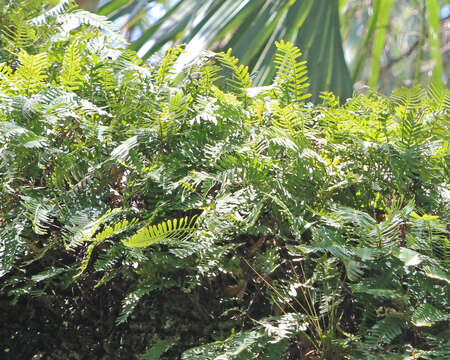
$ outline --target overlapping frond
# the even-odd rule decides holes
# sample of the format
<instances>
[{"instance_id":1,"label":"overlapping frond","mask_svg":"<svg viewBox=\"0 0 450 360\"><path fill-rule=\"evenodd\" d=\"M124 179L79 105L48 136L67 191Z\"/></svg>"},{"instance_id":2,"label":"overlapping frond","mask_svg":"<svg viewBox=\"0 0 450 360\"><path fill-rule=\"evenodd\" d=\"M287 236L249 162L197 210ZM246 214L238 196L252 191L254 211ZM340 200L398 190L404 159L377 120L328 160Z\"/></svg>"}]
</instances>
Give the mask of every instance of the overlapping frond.
<instances>
[{"instance_id":1,"label":"overlapping frond","mask_svg":"<svg viewBox=\"0 0 450 360\"><path fill-rule=\"evenodd\" d=\"M37 92L45 86L45 81L47 77L46 69L48 68L49 64L48 58L46 52L34 55L28 54L25 50L21 50L18 54L17 57L21 64L14 73L14 81L23 89L25 94L31 94Z\"/></svg>"},{"instance_id":2,"label":"overlapping frond","mask_svg":"<svg viewBox=\"0 0 450 360\"><path fill-rule=\"evenodd\" d=\"M245 96L247 88L251 87L252 83L248 69L248 66L242 65L244 64L239 64L239 60L231 55L231 49L227 50L229 51L216 54L216 58L222 66L230 70L231 70L231 77L227 77L226 81L233 90L235 92L241 96Z\"/></svg>"},{"instance_id":3,"label":"overlapping frond","mask_svg":"<svg viewBox=\"0 0 450 360\"><path fill-rule=\"evenodd\" d=\"M302 54L299 48L295 47L292 43L282 41L275 43L277 50L274 60L277 70L276 75L281 97L286 105L291 101L299 103L301 101L310 97L311 96L307 91L309 85L308 81L306 61L298 61Z\"/></svg>"},{"instance_id":4,"label":"overlapping frond","mask_svg":"<svg viewBox=\"0 0 450 360\"><path fill-rule=\"evenodd\" d=\"M170 219L155 225L148 226L140 230L130 238L122 242L127 246L139 248L142 247L147 247L161 242L172 241L182 241L190 237L196 229L196 216L190 218L186 217L178 219Z\"/></svg>"}]
</instances>

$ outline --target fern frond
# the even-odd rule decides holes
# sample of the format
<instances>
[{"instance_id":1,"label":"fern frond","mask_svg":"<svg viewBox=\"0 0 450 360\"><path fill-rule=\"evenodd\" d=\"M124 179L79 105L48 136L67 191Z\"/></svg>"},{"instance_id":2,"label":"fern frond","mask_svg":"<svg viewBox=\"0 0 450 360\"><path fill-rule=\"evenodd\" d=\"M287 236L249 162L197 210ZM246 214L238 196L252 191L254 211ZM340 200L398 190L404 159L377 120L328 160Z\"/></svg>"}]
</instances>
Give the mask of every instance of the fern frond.
<instances>
[{"instance_id":1,"label":"fern frond","mask_svg":"<svg viewBox=\"0 0 450 360\"><path fill-rule=\"evenodd\" d=\"M33 230L36 234L41 235L47 234L48 227L52 222L52 217L53 207L44 204L40 201L28 196L22 196L22 204L28 211L28 216L31 221L33 226Z\"/></svg>"},{"instance_id":2,"label":"fern frond","mask_svg":"<svg viewBox=\"0 0 450 360\"><path fill-rule=\"evenodd\" d=\"M297 153L300 151L299 146L296 139L289 133L281 129L274 126L273 128L265 129L264 132L268 139L269 139L270 143L275 144L289 150L295 152L293 153Z\"/></svg>"},{"instance_id":3,"label":"fern frond","mask_svg":"<svg viewBox=\"0 0 450 360\"><path fill-rule=\"evenodd\" d=\"M95 261L94 266L95 271L100 271L105 272L111 269L122 259L124 255L124 251L123 246L112 246L107 252L99 254L98 259ZM101 284L106 282L107 278L102 278L96 285L96 287L100 286Z\"/></svg>"},{"instance_id":4,"label":"fern frond","mask_svg":"<svg viewBox=\"0 0 450 360\"><path fill-rule=\"evenodd\" d=\"M122 161L126 161L128 158L130 151L139 144L138 140L138 136L134 136L124 141L112 151L111 156L112 159Z\"/></svg>"},{"instance_id":5,"label":"fern frond","mask_svg":"<svg viewBox=\"0 0 450 360\"><path fill-rule=\"evenodd\" d=\"M395 338L401 334L405 325L404 319L400 316L392 315L388 315L383 319L379 321L369 330L369 334L366 338L366 342L368 346L375 349L379 349L381 345L386 345L391 343Z\"/></svg>"},{"instance_id":6,"label":"fern frond","mask_svg":"<svg viewBox=\"0 0 450 360\"><path fill-rule=\"evenodd\" d=\"M75 279L81 276L87 268L89 264L95 248L96 244L94 243L93 243L89 245L86 250L86 254L81 263L78 269L79 271L75 276L74 274L74 279Z\"/></svg>"},{"instance_id":7,"label":"fern frond","mask_svg":"<svg viewBox=\"0 0 450 360\"><path fill-rule=\"evenodd\" d=\"M107 226L99 233L92 240L98 243L102 242L107 239L118 235L131 227L138 222L138 218L133 218L130 222L126 219L125 219L114 224L110 226Z\"/></svg>"},{"instance_id":8,"label":"fern frond","mask_svg":"<svg viewBox=\"0 0 450 360\"><path fill-rule=\"evenodd\" d=\"M195 119L191 120L191 124L197 123L200 124L203 122L210 122L217 125L218 121L218 116L216 112L220 106L213 101L211 97L207 96L199 95L196 100L194 107L196 114Z\"/></svg>"},{"instance_id":9,"label":"fern frond","mask_svg":"<svg viewBox=\"0 0 450 360\"><path fill-rule=\"evenodd\" d=\"M182 46L175 46L177 47L170 48L162 60L155 76L156 80L155 86L158 88L163 84L169 81L173 77L175 70L175 66L176 60L180 54L184 51Z\"/></svg>"},{"instance_id":10,"label":"fern frond","mask_svg":"<svg viewBox=\"0 0 450 360\"><path fill-rule=\"evenodd\" d=\"M405 221L407 215L406 213L409 208L397 209L389 213L387 219L379 223L367 213L353 209L344 207L339 207L333 211L340 219L346 223L350 223L356 226L355 231L360 237L360 244L378 247L391 246L400 240L400 227Z\"/></svg>"},{"instance_id":11,"label":"fern frond","mask_svg":"<svg viewBox=\"0 0 450 360\"><path fill-rule=\"evenodd\" d=\"M420 327L427 326L425 327L433 326L436 322L445 321L450 318L450 314L444 312L438 309L429 303L425 303L417 308L414 312L411 319L412 322L415 326Z\"/></svg>"},{"instance_id":12,"label":"fern frond","mask_svg":"<svg viewBox=\"0 0 450 360\"><path fill-rule=\"evenodd\" d=\"M220 68L219 66L214 64L214 63L207 61L198 71L198 73L200 77L200 85L201 87L206 89L210 84L212 84L220 78L219 74Z\"/></svg>"},{"instance_id":13,"label":"fern frond","mask_svg":"<svg viewBox=\"0 0 450 360\"><path fill-rule=\"evenodd\" d=\"M333 213L341 220L347 223L352 223L361 229L366 230L372 229L375 224L376 224L376 220L366 213L361 211L346 207L340 207L334 209Z\"/></svg>"},{"instance_id":14,"label":"fern frond","mask_svg":"<svg viewBox=\"0 0 450 360\"><path fill-rule=\"evenodd\" d=\"M226 106L230 106L232 108L238 108L242 105L241 101L238 100L237 96L232 93L226 93L224 92L214 85L212 85L211 88L213 94L216 99L222 104Z\"/></svg>"},{"instance_id":15,"label":"fern frond","mask_svg":"<svg viewBox=\"0 0 450 360\"><path fill-rule=\"evenodd\" d=\"M390 289L386 288L374 288L374 283L369 283L361 282L351 286L352 290L356 293L361 294L366 294L372 297L380 300L384 300L397 301L398 303L405 304L408 302L408 297L403 291ZM378 255L382 255L381 251Z\"/></svg>"},{"instance_id":16,"label":"fern frond","mask_svg":"<svg viewBox=\"0 0 450 360\"><path fill-rule=\"evenodd\" d=\"M273 107L275 118L273 118L273 125L278 129L286 131L292 136L296 136L300 130L303 130L303 122L295 108L295 104L290 104L284 107L279 106L274 103Z\"/></svg>"},{"instance_id":17,"label":"fern frond","mask_svg":"<svg viewBox=\"0 0 450 360\"><path fill-rule=\"evenodd\" d=\"M25 225L26 220L21 216L13 221L12 221L1 229L0 234L0 278L9 272L13 269L16 262L21 254L22 254L25 243L25 239L23 239L22 234L25 228L24 223Z\"/></svg>"},{"instance_id":18,"label":"fern frond","mask_svg":"<svg viewBox=\"0 0 450 360\"><path fill-rule=\"evenodd\" d=\"M42 53L34 55L30 55L23 49L16 55L21 64L14 74L14 80L19 83L24 90L26 95L36 92L45 86L45 81L47 77L47 73L46 70L49 65L49 62L46 53Z\"/></svg>"},{"instance_id":19,"label":"fern frond","mask_svg":"<svg viewBox=\"0 0 450 360\"><path fill-rule=\"evenodd\" d=\"M181 241L190 237L195 230L197 226L195 222L196 220L196 215L190 219L186 217L178 219L170 219L156 225L151 225L142 229L139 231L129 239L123 242L125 246L138 248L141 247L147 247L163 241L176 240Z\"/></svg>"},{"instance_id":20,"label":"fern frond","mask_svg":"<svg viewBox=\"0 0 450 360\"><path fill-rule=\"evenodd\" d=\"M35 25L42 25L47 23L49 18L53 18L66 12L70 7L72 0L60 0L58 4L55 6L46 11L42 14L29 20L29 22L34 24Z\"/></svg>"},{"instance_id":21,"label":"fern frond","mask_svg":"<svg viewBox=\"0 0 450 360\"><path fill-rule=\"evenodd\" d=\"M4 81L8 80L12 73L12 69L5 63L0 63L0 84Z\"/></svg>"},{"instance_id":22,"label":"fern frond","mask_svg":"<svg viewBox=\"0 0 450 360\"><path fill-rule=\"evenodd\" d=\"M182 188L189 192L194 193L196 193L196 191L195 187L191 184L187 182L182 182L181 184Z\"/></svg>"},{"instance_id":23,"label":"fern frond","mask_svg":"<svg viewBox=\"0 0 450 360\"><path fill-rule=\"evenodd\" d=\"M109 209L103 214L94 220L89 221L86 215L82 216L76 217L74 222L80 224L80 226L75 233L73 241L75 244L79 244L85 241L92 241L93 236L97 231L100 225L118 214L123 211L121 208L114 208L113 210Z\"/></svg>"},{"instance_id":24,"label":"fern frond","mask_svg":"<svg viewBox=\"0 0 450 360\"><path fill-rule=\"evenodd\" d=\"M415 86L410 88L402 88L394 90L391 96L392 100L397 106L396 112L401 120L405 117L407 113L418 109L423 102L425 98L425 92L419 84Z\"/></svg>"},{"instance_id":25,"label":"fern frond","mask_svg":"<svg viewBox=\"0 0 450 360\"><path fill-rule=\"evenodd\" d=\"M141 360L145 360L160 359L163 354L175 344L176 343L166 340L159 340L155 343L147 350L143 354L139 355L139 359Z\"/></svg>"},{"instance_id":26,"label":"fern frond","mask_svg":"<svg viewBox=\"0 0 450 360\"><path fill-rule=\"evenodd\" d=\"M10 46L15 48L22 49L26 48L33 44L36 40L36 32L34 27L27 23L23 21L17 22L11 27L2 29L1 33L5 39L9 42Z\"/></svg>"},{"instance_id":27,"label":"fern frond","mask_svg":"<svg viewBox=\"0 0 450 360\"><path fill-rule=\"evenodd\" d=\"M425 274L427 277L438 280L448 282L446 283L450 284L450 276L449 272L442 269L436 266L425 266L424 268Z\"/></svg>"},{"instance_id":28,"label":"fern frond","mask_svg":"<svg viewBox=\"0 0 450 360\"><path fill-rule=\"evenodd\" d=\"M402 148L408 149L414 146L418 146L426 141L425 128L423 124L419 121L419 117L410 112L409 111L401 122L400 127L401 135L400 144Z\"/></svg>"},{"instance_id":29,"label":"fern frond","mask_svg":"<svg viewBox=\"0 0 450 360\"><path fill-rule=\"evenodd\" d=\"M11 88L13 84L12 84L11 80L13 73L12 68L5 63L0 63L0 110L8 111L9 110L12 99L9 95L13 93Z\"/></svg>"},{"instance_id":30,"label":"fern frond","mask_svg":"<svg viewBox=\"0 0 450 360\"><path fill-rule=\"evenodd\" d=\"M81 56L80 58L78 43L76 42L72 42L67 49L65 53L63 62L63 66L60 78L62 84L70 91L74 91L78 89L82 85L83 79L81 73Z\"/></svg>"},{"instance_id":31,"label":"fern frond","mask_svg":"<svg viewBox=\"0 0 450 360\"><path fill-rule=\"evenodd\" d=\"M118 325L126 322L138 304L141 298L149 293L151 289L148 285L141 285L138 289L128 294L122 301L122 308L121 312L119 316L116 320L116 324Z\"/></svg>"},{"instance_id":32,"label":"fern frond","mask_svg":"<svg viewBox=\"0 0 450 360\"><path fill-rule=\"evenodd\" d=\"M246 97L246 89L252 86L252 82L248 71L248 67L242 64L238 64L239 60L231 55L231 48L227 52L217 53L216 57L221 65L228 69L232 71L232 77L227 77L226 81L231 88L238 96L242 97Z\"/></svg>"},{"instance_id":33,"label":"fern frond","mask_svg":"<svg viewBox=\"0 0 450 360\"><path fill-rule=\"evenodd\" d=\"M90 77L89 81L92 82L101 84L104 90L109 91L117 88L119 79L117 78L117 74L114 73L111 68L108 60L104 60L95 64L91 70L89 75Z\"/></svg>"},{"instance_id":34,"label":"fern frond","mask_svg":"<svg viewBox=\"0 0 450 360\"><path fill-rule=\"evenodd\" d=\"M66 268L58 268L50 267L50 268L35 275L33 275L31 279L37 283L57 276L69 270Z\"/></svg>"},{"instance_id":35,"label":"fern frond","mask_svg":"<svg viewBox=\"0 0 450 360\"><path fill-rule=\"evenodd\" d=\"M281 94L285 99L286 103L290 103L292 101L299 102L310 97L312 95L305 92L309 86L308 81L306 61L297 62L302 55L300 50L291 43L283 41L280 42L276 42L277 51L275 55L274 63L275 63L277 72L276 75L280 82Z\"/></svg>"},{"instance_id":36,"label":"fern frond","mask_svg":"<svg viewBox=\"0 0 450 360\"><path fill-rule=\"evenodd\" d=\"M80 276L87 268L91 260L95 247L106 240L123 233L133 227L138 221L138 219L134 218L130 221L126 219L107 226L93 238L92 235L100 225L115 214L121 211L120 209L115 209L113 211L109 210L105 214L95 221L86 226L86 230L80 233L86 242L93 242L87 247L86 254L81 263L78 274L75 275L75 278ZM102 268L101 259L99 259L95 266L97 270L106 270ZM112 261L110 256L103 257L103 264L108 259Z\"/></svg>"},{"instance_id":37,"label":"fern frond","mask_svg":"<svg viewBox=\"0 0 450 360\"><path fill-rule=\"evenodd\" d=\"M262 359L266 360L283 358L289 346L289 339L301 332L305 331L309 324L307 319L301 314L295 314L289 313L279 317L269 318L258 321L258 325L251 329L246 331L242 331L231 335L228 339L207 344L192 348L184 352L181 357L182 360L217 359Z\"/></svg>"},{"instance_id":38,"label":"fern frond","mask_svg":"<svg viewBox=\"0 0 450 360\"><path fill-rule=\"evenodd\" d=\"M51 209L43 205L39 204L37 204L33 212L32 217L33 229L36 234L43 235L47 233L48 225L51 221Z\"/></svg>"},{"instance_id":39,"label":"fern frond","mask_svg":"<svg viewBox=\"0 0 450 360\"><path fill-rule=\"evenodd\" d=\"M343 244L342 239L338 234L324 227L312 229L312 231L314 242L309 246L304 246L305 251L312 252L320 251L329 253L341 261L345 267L347 276L350 281L354 281L359 279L363 275L365 267L362 262L357 260L351 248Z\"/></svg>"},{"instance_id":40,"label":"fern frond","mask_svg":"<svg viewBox=\"0 0 450 360\"><path fill-rule=\"evenodd\" d=\"M61 23L62 27L67 30L70 30L76 27L83 25L89 25L106 32L110 36L115 40L122 44L126 44L125 39L119 35L117 26L113 22L109 21L106 17L98 15L94 13L81 9L77 9L70 12L65 12L61 15L57 16L57 22Z\"/></svg>"},{"instance_id":41,"label":"fern frond","mask_svg":"<svg viewBox=\"0 0 450 360\"><path fill-rule=\"evenodd\" d=\"M130 65L140 66L143 62L142 59L137 56L136 52L128 49L126 49L121 52L114 65L115 68L120 71L120 70L124 70L130 67Z\"/></svg>"},{"instance_id":42,"label":"fern frond","mask_svg":"<svg viewBox=\"0 0 450 360\"><path fill-rule=\"evenodd\" d=\"M0 124L0 135L4 138L10 138L19 136L30 133L29 132L29 130L12 122L5 121L1 121Z\"/></svg>"},{"instance_id":43,"label":"fern frond","mask_svg":"<svg viewBox=\"0 0 450 360\"><path fill-rule=\"evenodd\" d=\"M433 83L429 86L428 91L428 93L432 101L434 109L448 111L450 110L450 91L440 84Z\"/></svg>"}]
</instances>

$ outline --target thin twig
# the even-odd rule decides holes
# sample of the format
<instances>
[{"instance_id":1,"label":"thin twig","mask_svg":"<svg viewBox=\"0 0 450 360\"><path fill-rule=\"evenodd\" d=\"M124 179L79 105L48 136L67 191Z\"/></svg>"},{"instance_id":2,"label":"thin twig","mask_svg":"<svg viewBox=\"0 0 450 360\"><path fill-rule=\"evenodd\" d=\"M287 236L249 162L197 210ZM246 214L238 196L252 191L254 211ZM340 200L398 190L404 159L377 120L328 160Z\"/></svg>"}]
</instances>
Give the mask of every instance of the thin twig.
<instances>
[{"instance_id":1,"label":"thin twig","mask_svg":"<svg viewBox=\"0 0 450 360\"><path fill-rule=\"evenodd\" d=\"M398 62L411 55L413 51L417 48L420 42L420 39L419 39L415 41L406 52L399 56L390 60L387 64L382 67L380 72L383 73L389 69Z\"/></svg>"}]
</instances>

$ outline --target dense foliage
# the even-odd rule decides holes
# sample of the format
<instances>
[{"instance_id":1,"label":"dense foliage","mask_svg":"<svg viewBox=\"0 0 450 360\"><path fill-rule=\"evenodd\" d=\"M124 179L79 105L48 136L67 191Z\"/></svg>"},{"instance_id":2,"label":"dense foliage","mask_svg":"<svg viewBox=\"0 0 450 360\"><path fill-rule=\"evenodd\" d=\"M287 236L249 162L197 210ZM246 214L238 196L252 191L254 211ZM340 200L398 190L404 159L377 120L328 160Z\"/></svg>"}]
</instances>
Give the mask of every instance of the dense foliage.
<instances>
[{"instance_id":1,"label":"dense foliage","mask_svg":"<svg viewBox=\"0 0 450 360\"><path fill-rule=\"evenodd\" d=\"M253 88L248 69L229 53L205 53L174 77L174 62L183 50L180 46L169 50L158 66L148 67L131 51L122 49L121 39L102 17L71 7L68 1L51 8L47 0L2 2L0 48L0 292L2 358L104 358L187 359L443 359L449 356L449 209L449 92L437 85L396 90L390 98L371 91L340 102L332 93L322 93L320 106L309 103L306 67L299 49L287 42L276 43L275 76L270 86ZM79 350L64 348L66 334ZM91 330L83 325L98 315L99 319ZM80 334L86 327L90 340Z\"/></svg>"}]
</instances>

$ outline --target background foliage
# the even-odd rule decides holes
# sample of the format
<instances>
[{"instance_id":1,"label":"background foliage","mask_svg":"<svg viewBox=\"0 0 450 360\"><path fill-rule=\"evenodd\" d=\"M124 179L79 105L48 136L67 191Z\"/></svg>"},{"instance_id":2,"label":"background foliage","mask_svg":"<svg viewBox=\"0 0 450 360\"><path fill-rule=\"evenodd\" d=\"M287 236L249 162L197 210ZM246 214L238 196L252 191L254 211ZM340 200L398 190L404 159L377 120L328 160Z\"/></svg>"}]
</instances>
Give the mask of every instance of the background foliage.
<instances>
[{"instance_id":1,"label":"background foliage","mask_svg":"<svg viewBox=\"0 0 450 360\"><path fill-rule=\"evenodd\" d=\"M120 25L123 33L131 43L130 47L146 58L174 43L187 43L187 53L179 61L185 64L194 59L203 49L226 50L233 47L233 54L250 67L255 84L262 85L270 83L274 73L272 59L275 51L274 42L282 40L290 41L301 48L309 64L310 91L316 101L322 90L332 91L343 98L351 97L353 83L357 90L368 83L371 87L378 87L387 94L397 87L429 82L432 75L448 84L449 21L450 5L443 0L404 0L400 1L382 0L264 0L197 1L193 0L168 1L79 0L81 5L108 17Z\"/></svg>"},{"instance_id":2,"label":"background foliage","mask_svg":"<svg viewBox=\"0 0 450 360\"><path fill-rule=\"evenodd\" d=\"M389 98L372 90L341 103L331 92L321 92L321 105L309 104L307 66L299 49L287 41L276 42L271 83L264 87L253 87L249 70L228 52L202 54L175 76L175 67L183 47L170 48L157 66L146 66L103 17L76 8L70 1L3 2L0 17L0 227L0 291L2 356L6 358L94 358L193 359L279 359L283 358L442 359L449 354L449 242L449 93L438 81L425 90L418 86L395 90Z\"/></svg>"}]
</instances>

